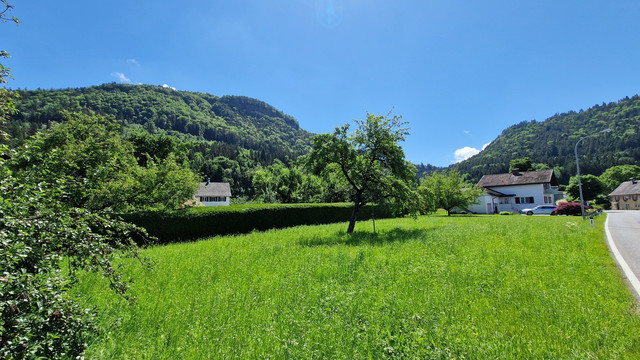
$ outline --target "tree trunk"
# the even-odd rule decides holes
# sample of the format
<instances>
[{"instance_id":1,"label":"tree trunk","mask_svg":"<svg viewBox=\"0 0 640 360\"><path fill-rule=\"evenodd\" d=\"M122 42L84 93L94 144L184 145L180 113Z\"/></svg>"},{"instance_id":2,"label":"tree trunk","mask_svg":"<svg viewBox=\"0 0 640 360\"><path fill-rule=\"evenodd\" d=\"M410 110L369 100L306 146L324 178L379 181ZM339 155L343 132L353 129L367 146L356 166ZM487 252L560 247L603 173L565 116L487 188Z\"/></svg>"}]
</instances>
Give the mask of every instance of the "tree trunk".
<instances>
[{"instance_id":1,"label":"tree trunk","mask_svg":"<svg viewBox=\"0 0 640 360\"><path fill-rule=\"evenodd\" d=\"M362 205L361 200L361 195L362 194L358 193L356 194L356 198L354 201L354 209L353 209L349 225L347 230L347 234L349 234L353 233L359 210Z\"/></svg>"}]
</instances>

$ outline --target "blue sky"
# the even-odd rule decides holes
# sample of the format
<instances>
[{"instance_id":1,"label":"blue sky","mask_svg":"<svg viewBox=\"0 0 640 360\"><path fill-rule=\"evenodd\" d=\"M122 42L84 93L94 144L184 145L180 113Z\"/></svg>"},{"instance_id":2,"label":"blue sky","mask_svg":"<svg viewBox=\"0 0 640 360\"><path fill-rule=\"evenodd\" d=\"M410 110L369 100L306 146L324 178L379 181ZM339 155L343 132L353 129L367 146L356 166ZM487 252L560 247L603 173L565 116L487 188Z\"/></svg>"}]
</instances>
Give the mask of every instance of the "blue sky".
<instances>
[{"instance_id":1,"label":"blue sky","mask_svg":"<svg viewBox=\"0 0 640 360\"><path fill-rule=\"evenodd\" d=\"M9 51L12 58L4 62L15 74L8 87L25 89L81 87L115 82L167 85L182 90L206 92L216 95L242 95L257 98L295 117L303 128L315 133L331 132L337 126L365 117L367 112L385 114L392 109L409 123L411 134L403 146L410 162L447 166L493 141L506 127L528 119L541 121L557 113L585 109L599 103L614 101L640 93L640 1L544 0L242 0L227 1L211 0L140 0L84 1L14 0L12 15L21 19L21 25L0 24L0 48Z\"/></svg>"}]
</instances>

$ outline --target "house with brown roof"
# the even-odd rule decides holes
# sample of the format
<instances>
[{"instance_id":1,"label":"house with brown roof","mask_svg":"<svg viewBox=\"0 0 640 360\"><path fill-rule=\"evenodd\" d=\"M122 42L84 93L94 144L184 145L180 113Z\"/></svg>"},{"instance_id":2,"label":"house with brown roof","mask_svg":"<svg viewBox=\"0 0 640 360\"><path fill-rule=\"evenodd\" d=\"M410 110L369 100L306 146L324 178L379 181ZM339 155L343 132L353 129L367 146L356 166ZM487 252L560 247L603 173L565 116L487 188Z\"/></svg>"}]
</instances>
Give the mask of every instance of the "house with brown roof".
<instances>
[{"instance_id":1,"label":"house with brown roof","mask_svg":"<svg viewBox=\"0 0 640 360\"><path fill-rule=\"evenodd\" d=\"M195 196L196 200L203 204L205 206L228 206L230 202L231 195L230 184L225 182L211 182L208 178L207 181L201 183L199 188Z\"/></svg>"},{"instance_id":2,"label":"house with brown roof","mask_svg":"<svg viewBox=\"0 0 640 360\"><path fill-rule=\"evenodd\" d=\"M556 201L564 198L564 193L558 190L558 182L552 170L548 170L521 172L515 168L511 173L484 175L478 183L478 186L484 189L485 193L481 195L476 204L469 206L469 210L475 213L488 214L492 214L499 213L503 211L515 212L519 212L524 209L547 204L555 205Z\"/></svg>"},{"instance_id":3,"label":"house with brown roof","mask_svg":"<svg viewBox=\"0 0 640 360\"><path fill-rule=\"evenodd\" d=\"M612 210L640 210L640 182L632 178L629 181L621 183L613 192L608 195L611 205Z\"/></svg>"}]
</instances>

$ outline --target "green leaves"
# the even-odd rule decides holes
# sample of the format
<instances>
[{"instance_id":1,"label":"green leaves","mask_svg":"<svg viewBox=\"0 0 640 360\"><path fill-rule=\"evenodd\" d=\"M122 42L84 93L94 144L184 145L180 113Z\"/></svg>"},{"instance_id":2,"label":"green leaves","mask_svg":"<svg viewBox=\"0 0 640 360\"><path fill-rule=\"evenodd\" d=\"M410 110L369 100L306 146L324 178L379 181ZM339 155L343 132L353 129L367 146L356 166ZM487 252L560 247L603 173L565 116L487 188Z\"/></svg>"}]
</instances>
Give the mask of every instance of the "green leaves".
<instances>
[{"instance_id":1,"label":"green leaves","mask_svg":"<svg viewBox=\"0 0 640 360\"><path fill-rule=\"evenodd\" d=\"M429 212L433 212L440 208L447 210L447 214L450 215L451 210L457 207L463 208L477 201L478 197L482 194L483 190L472 184L466 183L463 176L456 170L452 170L448 172L435 172L428 176L422 178L418 188L418 192L422 198L424 211Z\"/></svg>"},{"instance_id":2,"label":"green leaves","mask_svg":"<svg viewBox=\"0 0 640 360\"><path fill-rule=\"evenodd\" d=\"M198 179L185 162L180 162L172 152L162 154L162 157L152 157L145 153L144 165L138 165L132 144L122 138L119 124L94 114L88 115L73 113L63 113L66 121L53 126L25 143L11 163L17 175L36 182L44 181L50 183L64 179L64 202L70 206L98 210L110 209L114 211L126 211L134 209L173 208L192 197L196 190Z\"/></svg>"},{"instance_id":3,"label":"green leaves","mask_svg":"<svg viewBox=\"0 0 640 360\"><path fill-rule=\"evenodd\" d=\"M0 159L0 291L0 358L73 358L82 356L88 339L95 330L92 311L81 307L76 298L69 295L68 290L75 279L76 270L82 269L102 274L116 293L133 300L127 293L127 282L113 265L119 257L138 257L136 242L148 241L146 231L114 217L110 211L115 210L158 208L174 208L194 194L198 180L185 163L179 164L174 154L170 153L163 158L147 157L146 166L137 165L131 144L121 138L118 124L98 116L65 113L66 122L55 125L26 142L22 147L12 150L0 144L0 152L9 155Z\"/></svg>"},{"instance_id":4,"label":"green leaves","mask_svg":"<svg viewBox=\"0 0 640 360\"><path fill-rule=\"evenodd\" d=\"M74 279L75 269L84 269L101 273L109 279L112 288L118 293L124 295L127 287L112 265L114 258L121 256L137 256L137 248L133 239L146 237L144 230L110 217L93 213L84 209L70 208L61 200L66 180L62 179L53 183L33 183L11 176L0 179L0 270L0 353L1 358L45 358L76 357L83 353L87 339L95 330L93 316L90 310L82 308L74 298L69 296L67 291ZM64 263L69 263L71 272L61 270ZM0 162L0 169L5 169L5 162Z\"/></svg>"},{"instance_id":5,"label":"green leaves","mask_svg":"<svg viewBox=\"0 0 640 360\"><path fill-rule=\"evenodd\" d=\"M366 203L380 201L388 198L405 199L410 198L410 185L414 178L415 168L404 159L405 155L399 144L408 133L400 116L368 114L365 120L356 120L357 129L349 134L349 124L336 128L333 134L323 134L314 137L312 148L306 159L306 167L317 174L326 174L331 165L337 166L341 175L351 185L351 197L354 204L354 211L347 232L351 233L354 228L359 208Z\"/></svg>"}]
</instances>

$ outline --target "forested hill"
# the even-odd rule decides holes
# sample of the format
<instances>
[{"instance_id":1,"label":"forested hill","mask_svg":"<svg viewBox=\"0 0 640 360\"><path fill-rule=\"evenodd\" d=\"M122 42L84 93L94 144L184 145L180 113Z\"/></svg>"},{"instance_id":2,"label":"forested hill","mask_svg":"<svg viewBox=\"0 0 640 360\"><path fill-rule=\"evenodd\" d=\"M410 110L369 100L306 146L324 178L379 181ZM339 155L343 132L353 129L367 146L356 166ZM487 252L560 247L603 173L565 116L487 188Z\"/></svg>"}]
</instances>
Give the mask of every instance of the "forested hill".
<instances>
[{"instance_id":1,"label":"forested hill","mask_svg":"<svg viewBox=\"0 0 640 360\"><path fill-rule=\"evenodd\" d=\"M558 114L542 122L525 121L508 128L481 153L453 166L462 172L470 174L472 181L477 181L483 174L508 172L510 160L527 157L534 163L546 165L554 169L561 183L567 184L569 177L576 174L574 148L576 143L580 138L610 127L613 132L596 135L583 140L578 149L581 173L599 175L609 167L627 164L640 165L640 96L635 96L612 103L597 105L585 111Z\"/></svg>"},{"instance_id":2,"label":"forested hill","mask_svg":"<svg viewBox=\"0 0 640 360\"><path fill-rule=\"evenodd\" d=\"M77 111L85 111L89 109L104 116L121 120L128 125L138 124L151 133L160 129L171 135L187 140L214 142L218 143L218 155L233 157L238 148L250 150L259 158L268 161L276 158L295 157L308 151L311 134L301 128L296 120L261 101L241 96L224 96L220 97L203 93L178 91L165 87L145 85L132 85L111 83L87 88L56 90L20 90L16 106L19 111L9 125L9 131L15 140L30 135L38 128L50 121L61 121L60 110Z\"/></svg>"}]
</instances>

